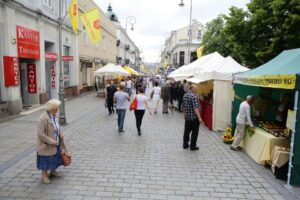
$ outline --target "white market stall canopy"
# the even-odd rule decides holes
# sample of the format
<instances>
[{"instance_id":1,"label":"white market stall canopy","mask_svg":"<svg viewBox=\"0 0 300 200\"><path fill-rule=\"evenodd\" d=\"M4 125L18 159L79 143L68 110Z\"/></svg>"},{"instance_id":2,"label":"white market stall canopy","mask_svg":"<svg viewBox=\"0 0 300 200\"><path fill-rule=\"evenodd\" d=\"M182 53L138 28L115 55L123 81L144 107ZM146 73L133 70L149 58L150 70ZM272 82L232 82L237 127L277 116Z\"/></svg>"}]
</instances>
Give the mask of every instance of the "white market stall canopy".
<instances>
[{"instance_id":1,"label":"white market stall canopy","mask_svg":"<svg viewBox=\"0 0 300 200\"><path fill-rule=\"evenodd\" d=\"M224 59L225 58L218 53L219 52L216 52L209 54L200 58L193 62L188 65L183 66L169 74L168 78L180 79L179 78L183 80L192 76L194 76L202 71L202 68L211 67L213 67L220 64Z\"/></svg>"},{"instance_id":2,"label":"white market stall canopy","mask_svg":"<svg viewBox=\"0 0 300 200\"><path fill-rule=\"evenodd\" d=\"M128 72L119 65L115 65L115 64L110 63L101 68L95 71L95 75L98 76L120 76L118 75L126 76L130 76L130 73Z\"/></svg>"}]
</instances>

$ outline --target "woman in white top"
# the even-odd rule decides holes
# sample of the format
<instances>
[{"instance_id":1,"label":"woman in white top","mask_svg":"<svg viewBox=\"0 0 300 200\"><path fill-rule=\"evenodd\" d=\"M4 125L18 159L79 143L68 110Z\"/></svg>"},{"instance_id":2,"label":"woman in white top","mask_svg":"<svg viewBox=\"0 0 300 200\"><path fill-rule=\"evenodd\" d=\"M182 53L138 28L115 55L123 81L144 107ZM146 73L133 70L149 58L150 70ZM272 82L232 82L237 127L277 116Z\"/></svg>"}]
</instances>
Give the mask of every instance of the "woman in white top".
<instances>
[{"instance_id":1,"label":"woman in white top","mask_svg":"<svg viewBox=\"0 0 300 200\"><path fill-rule=\"evenodd\" d=\"M153 90L153 96L152 98L154 102L155 107L154 112L154 114L157 114L157 112L160 100L161 92L161 88L159 86L158 82L155 82L155 86Z\"/></svg>"},{"instance_id":2,"label":"woman in white top","mask_svg":"<svg viewBox=\"0 0 300 200\"><path fill-rule=\"evenodd\" d=\"M144 91L143 88L139 88L138 90L138 94L136 95L137 103L137 107L135 111L134 112L136 119L136 125L139 137L141 134L141 127L142 121L146 108L149 110L151 116L152 114L150 109L149 109L147 97L144 95Z\"/></svg>"}]
</instances>

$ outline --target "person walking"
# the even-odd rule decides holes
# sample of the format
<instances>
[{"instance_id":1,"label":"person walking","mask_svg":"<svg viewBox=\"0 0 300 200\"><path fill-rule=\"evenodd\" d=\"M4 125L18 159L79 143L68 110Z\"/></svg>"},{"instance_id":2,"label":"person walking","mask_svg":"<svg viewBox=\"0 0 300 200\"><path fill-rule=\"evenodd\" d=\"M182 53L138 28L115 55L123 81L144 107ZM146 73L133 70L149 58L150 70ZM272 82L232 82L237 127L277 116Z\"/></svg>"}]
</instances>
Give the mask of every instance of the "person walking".
<instances>
[{"instance_id":1,"label":"person walking","mask_svg":"<svg viewBox=\"0 0 300 200\"><path fill-rule=\"evenodd\" d=\"M114 81L111 81L109 85L107 86L106 91L106 101L109 113L110 114L114 113L114 100L113 100L115 92L117 91L116 87L114 85Z\"/></svg>"},{"instance_id":2,"label":"person walking","mask_svg":"<svg viewBox=\"0 0 300 200\"><path fill-rule=\"evenodd\" d=\"M154 114L157 114L157 112L159 105L161 93L161 88L159 86L158 82L155 82L153 90L152 94L153 92L152 100L153 98L155 108L154 109Z\"/></svg>"},{"instance_id":3,"label":"person walking","mask_svg":"<svg viewBox=\"0 0 300 200\"><path fill-rule=\"evenodd\" d=\"M145 97L143 88L138 88L138 93L135 97L137 101L137 107L135 111L134 112L136 120L136 126L138 133L139 136L141 136L141 130L142 120L145 113L146 107L149 110L150 114L151 115L152 115L151 111L148 105L148 101L146 95Z\"/></svg>"},{"instance_id":4,"label":"person walking","mask_svg":"<svg viewBox=\"0 0 300 200\"><path fill-rule=\"evenodd\" d=\"M253 96L249 95L246 100L241 103L239 108L239 112L236 118L236 125L235 134L235 138L230 148L232 150L239 151L243 149L239 146L239 145L242 140L243 140L246 129L246 125L250 125L250 127L254 128L251 118L251 111L250 113L251 108L250 107L254 100Z\"/></svg>"},{"instance_id":5,"label":"person walking","mask_svg":"<svg viewBox=\"0 0 300 200\"><path fill-rule=\"evenodd\" d=\"M119 134L125 133L124 132L123 128L124 126L124 121L126 113L127 104L127 100L129 102L130 100L129 95L125 92L124 91L125 88L124 85L120 85L120 90L115 93L114 96L114 101L116 104L116 112L118 115L118 130Z\"/></svg>"},{"instance_id":6,"label":"person walking","mask_svg":"<svg viewBox=\"0 0 300 200\"><path fill-rule=\"evenodd\" d=\"M59 107L61 103L58 99L50 99L46 104L46 111L42 113L39 119L37 126L37 169L42 170L42 182L45 184L50 184L51 182L49 178L54 177L58 177L61 175L55 170L62 165L62 159L61 154L63 151L66 152L66 148L64 142L64 136L62 132L56 115L58 111ZM50 172L48 175L48 170Z\"/></svg>"},{"instance_id":7,"label":"person walking","mask_svg":"<svg viewBox=\"0 0 300 200\"><path fill-rule=\"evenodd\" d=\"M170 88L169 81L167 81L165 85L161 88L161 97L163 100L163 114L168 114L168 107L170 100L171 96L170 92Z\"/></svg>"},{"instance_id":8,"label":"person walking","mask_svg":"<svg viewBox=\"0 0 300 200\"><path fill-rule=\"evenodd\" d=\"M131 96L132 82L130 78L128 77L127 81L126 82L126 92L128 93L129 97Z\"/></svg>"},{"instance_id":9,"label":"person walking","mask_svg":"<svg viewBox=\"0 0 300 200\"><path fill-rule=\"evenodd\" d=\"M199 150L199 147L196 146L197 142L200 123L204 122L203 121L200 115L200 103L198 98L196 94L197 89L197 85L193 84L192 84L190 88L190 91L184 95L183 100L183 110L185 119L185 123L183 139L183 148L186 149L190 147L190 150L194 151L195 150ZM192 132L191 136L191 140L190 140L190 133ZM191 141L190 146L188 142Z\"/></svg>"}]
</instances>

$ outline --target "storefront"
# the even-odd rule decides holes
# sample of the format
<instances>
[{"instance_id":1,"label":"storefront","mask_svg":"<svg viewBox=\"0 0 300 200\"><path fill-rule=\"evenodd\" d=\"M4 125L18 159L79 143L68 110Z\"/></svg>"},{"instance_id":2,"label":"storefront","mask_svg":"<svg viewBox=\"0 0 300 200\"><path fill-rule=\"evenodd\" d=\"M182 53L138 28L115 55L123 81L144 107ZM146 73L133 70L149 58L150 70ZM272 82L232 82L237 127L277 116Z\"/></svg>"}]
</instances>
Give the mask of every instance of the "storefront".
<instances>
[{"instance_id":1,"label":"storefront","mask_svg":"<svg viewBox=\"0 0 300 200\"><path fill-rule=\"evenodd\" d=\"M300 122L299 124L300 114L297 110L299 106L300 72L300 49L286 50L270 61L263 65L247 72L241 73L234 76L234 84L235 96L233 104L232 121L233 126L235 126L235 121L239 108L240 103L245 99L247 95L253 95L255 99L251 109L253 122L256 128L254 133L251 129L247 129L243 144L245 151L253 160L259 164L266 165L271 165L276 177L283 179L287 179L288 184L300 185Z\"/></svg>"}]
</instances>

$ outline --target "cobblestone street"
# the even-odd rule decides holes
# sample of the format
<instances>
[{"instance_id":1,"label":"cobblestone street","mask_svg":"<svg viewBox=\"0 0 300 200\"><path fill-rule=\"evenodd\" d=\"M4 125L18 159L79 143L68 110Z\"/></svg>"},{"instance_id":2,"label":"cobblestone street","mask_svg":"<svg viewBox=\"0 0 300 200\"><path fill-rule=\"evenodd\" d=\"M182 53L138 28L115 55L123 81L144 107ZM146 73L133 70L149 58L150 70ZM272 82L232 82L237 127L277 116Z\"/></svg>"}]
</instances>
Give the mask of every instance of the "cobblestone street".
<instances>
[{"instance_id":1,"label":"cobblestone street","mask_svg":"<svg viewBox=\"0 0 300 200\"><path fill-rule=\"evenodd\" d=\"M134 113L127 111L125 121L125 134L117 135L117 128L116 115L109 115L104 106L104 100L92 95L75 99L67 103L66 111L69 125L64 127L67 146L72 154L72 164L68 167L59 169L64 172L62 177L53 179L51 185L42 185L40 178L40 172L36 168L36 153L34 148L36 135L36 122L41 111L0 124L0 154L0 199L68 199L72 200L91 199L154 199L186 200L217 199L296 199L295 195L288 190L271 176L269 171L256 164L243 152L234 152L229 150L229 146L222 143L218 134L209 131L201 125L198 141L199 151L195 152L182 149L182 140L184 120L182 114L175 112L166 116L160 113L151 117L147 111L142 126L142 137L138 136L135 127Z\"/></svg>"}]
</instances>

